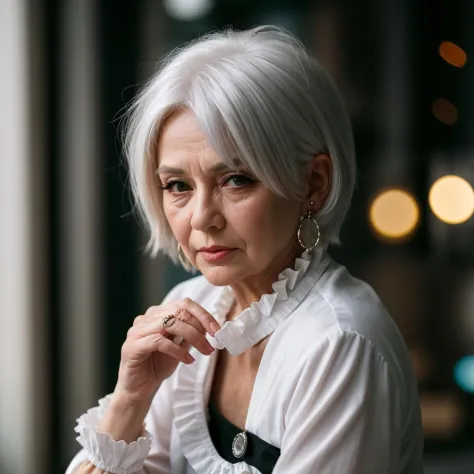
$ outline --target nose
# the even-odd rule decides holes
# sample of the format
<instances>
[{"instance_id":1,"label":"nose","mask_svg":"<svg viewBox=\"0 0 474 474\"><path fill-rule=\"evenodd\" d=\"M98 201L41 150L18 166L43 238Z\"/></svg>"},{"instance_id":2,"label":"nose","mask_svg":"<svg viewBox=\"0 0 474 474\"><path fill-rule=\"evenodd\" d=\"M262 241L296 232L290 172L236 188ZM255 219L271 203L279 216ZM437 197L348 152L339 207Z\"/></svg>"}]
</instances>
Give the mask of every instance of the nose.
<instances>
[{"instance_id":1,"label":"nose","mask_svg":"<svg viewBox=\"0 0 474 474\"><path fill-rule=\"evenodd\" d=\"M206 232L212 229L218 230L224 227L225 223L224 217L220 209L219 204L210 191L204 190L196 192L193 197L192 208L191 227L195 230Z\"/></svg>"}]
</instances>

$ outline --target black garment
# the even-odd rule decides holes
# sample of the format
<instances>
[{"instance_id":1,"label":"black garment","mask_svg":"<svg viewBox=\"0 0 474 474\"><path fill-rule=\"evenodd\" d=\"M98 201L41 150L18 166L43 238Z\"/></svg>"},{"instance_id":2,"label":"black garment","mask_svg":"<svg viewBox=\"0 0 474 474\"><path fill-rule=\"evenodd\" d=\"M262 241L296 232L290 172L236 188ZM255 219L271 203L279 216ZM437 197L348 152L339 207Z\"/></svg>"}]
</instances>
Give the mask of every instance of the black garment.
<instances>
[{"instance_id":1,"label":"black garment","mask_svg":"<svg viewBox=\"0 0 474 474\"><path fill-rule=\"evenodd\" d=\"M210 400L209 405L209 415L210 413L209 427L210 435L214 445L220 456L227 461L233 464L243 461L256 468L263 474L271 474L276 463L280 455L280 449L273 446L263 440L257 436L247 431L248 444L245 454L240 458L233 457L232 448L232 444L236 435L243 431L230 422L219 412L214 404Z\"/></svg>"}]
</instances>

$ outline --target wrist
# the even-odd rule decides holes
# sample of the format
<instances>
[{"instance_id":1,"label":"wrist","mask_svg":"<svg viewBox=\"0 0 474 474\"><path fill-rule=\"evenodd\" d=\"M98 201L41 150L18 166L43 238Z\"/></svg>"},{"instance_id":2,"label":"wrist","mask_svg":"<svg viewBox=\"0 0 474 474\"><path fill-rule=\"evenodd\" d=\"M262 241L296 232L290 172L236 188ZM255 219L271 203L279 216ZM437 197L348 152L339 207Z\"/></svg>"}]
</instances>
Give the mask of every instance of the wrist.
<instances>
[{"instance_id":1,"label":"wrist","mask_svg":"<svg viewBox=\"0 0 474 474\"><path fill-rule=\"evenodd\" d=\"M138 403L120 395L114 393L110 400L110 402L104 415L98 426L98 431L109 434L116 442L122 440L129 444L137 439L143 431L144 420L151 406L151 401L143 402Z\"/></svg>"}]
</instances>

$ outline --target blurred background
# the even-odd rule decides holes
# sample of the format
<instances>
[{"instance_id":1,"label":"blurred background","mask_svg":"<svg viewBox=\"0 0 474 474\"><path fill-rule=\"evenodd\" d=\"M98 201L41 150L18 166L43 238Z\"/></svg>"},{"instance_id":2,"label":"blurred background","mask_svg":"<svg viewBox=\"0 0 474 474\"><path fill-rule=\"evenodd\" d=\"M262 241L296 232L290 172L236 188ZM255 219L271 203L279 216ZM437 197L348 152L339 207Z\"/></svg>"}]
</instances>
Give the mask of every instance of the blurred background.
<instances>
[{"instance_id":1,"label":"blurred background","mask_svg":"<svg viewBox=\"0 0 474 474\"><path fill-rule=\"evenodd\" d=\"M474 474L474 64L474 1L357 0L0 0L0 147L0 330L0 474L61 474L79 448L73 431L77 417L115 387L121 346L134 317L160 301L172 286L190 276L164 259L151 260L143 254L144 236L132 208L121 148L119 114L156 67L157 60L170 49L208 31L227 26L243 29L260 24L277 24L295 32L327 68L345 95L353 122L359 163L358 188L342 234L343 246L332 250L333 257L375 287L399 326L410 349L419 382L426 442L426 474Z\"/></svg>"}]
</instances>

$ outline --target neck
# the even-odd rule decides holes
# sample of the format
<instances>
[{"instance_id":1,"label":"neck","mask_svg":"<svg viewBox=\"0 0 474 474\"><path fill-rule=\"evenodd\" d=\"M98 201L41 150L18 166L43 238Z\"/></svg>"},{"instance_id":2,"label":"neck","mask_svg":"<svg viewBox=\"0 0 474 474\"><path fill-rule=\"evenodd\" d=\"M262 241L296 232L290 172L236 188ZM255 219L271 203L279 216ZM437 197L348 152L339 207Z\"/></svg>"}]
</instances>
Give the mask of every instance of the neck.
<instances>
[{"instance_id":1,"label":"neck","mask_svg":"<svg viewBox=\"0 0 474 474\"><path fill-rule=\"evenodd\" d=\"M268 294L272 292L272 285L277 279L279 274L288 267L292 267L296 258L301 256L303 250L299 245L295 245L285 253L273 260L272 264L263 272L231 285L235 297L235 301L228 318L231 319L250 306L254 302L259 301L264 294Z\"/></svg>"}]
</instances>

